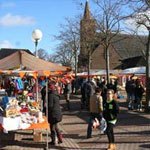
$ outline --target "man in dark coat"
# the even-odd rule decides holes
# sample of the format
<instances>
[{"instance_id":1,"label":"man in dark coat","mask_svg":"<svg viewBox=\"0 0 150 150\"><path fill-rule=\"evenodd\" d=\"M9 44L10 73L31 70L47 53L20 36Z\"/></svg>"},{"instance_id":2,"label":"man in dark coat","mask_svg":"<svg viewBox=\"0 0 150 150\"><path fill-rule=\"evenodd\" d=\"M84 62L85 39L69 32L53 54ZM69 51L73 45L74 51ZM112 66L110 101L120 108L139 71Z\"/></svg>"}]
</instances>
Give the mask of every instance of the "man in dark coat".
<instances>
[{"instance_id":1,"label":"man in dark coat","mask_svg":"<svg viewBox=\"0 0 150 150\"><path fill-rule=\"evenodd\" d=\"M58 143L62 143L62 135L58 127L58 123L62 120L62 114L59 102L60 98L60 96L59 96L55 86L54 85L50 85L49 88L50 89L48 93L48 121L50 124L51 137L52 141L48 143L54 145L56 144L56 135L58 139Z\"/></svg>"}]
</instances>

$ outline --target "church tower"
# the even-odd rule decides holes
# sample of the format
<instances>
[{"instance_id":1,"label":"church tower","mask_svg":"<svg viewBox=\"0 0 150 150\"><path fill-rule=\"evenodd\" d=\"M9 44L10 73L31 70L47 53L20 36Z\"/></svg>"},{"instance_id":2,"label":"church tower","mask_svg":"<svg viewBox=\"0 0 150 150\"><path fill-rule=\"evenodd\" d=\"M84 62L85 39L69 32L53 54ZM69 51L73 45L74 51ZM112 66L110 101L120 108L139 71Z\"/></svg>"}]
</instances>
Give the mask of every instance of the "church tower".
<instances>
[{"instance_id":1,"label":"church tower","mask_svg":"<svg viewBox=\"0 0 150 150\"><path fill-rule=\"evenodd\" d=\"M91 13L89 8L89 4L87 0L86 2L84 12L83 18L81 19L80 24L80 53L78 59L78 65L79 69L81 69L83 71L87 71L86 68L87 70L88 61L88 57L87 57L90 50L91 52L92 45L95 38L96 30L96 23L95 19L92 18Z\"/></svg>"}]
</instances>

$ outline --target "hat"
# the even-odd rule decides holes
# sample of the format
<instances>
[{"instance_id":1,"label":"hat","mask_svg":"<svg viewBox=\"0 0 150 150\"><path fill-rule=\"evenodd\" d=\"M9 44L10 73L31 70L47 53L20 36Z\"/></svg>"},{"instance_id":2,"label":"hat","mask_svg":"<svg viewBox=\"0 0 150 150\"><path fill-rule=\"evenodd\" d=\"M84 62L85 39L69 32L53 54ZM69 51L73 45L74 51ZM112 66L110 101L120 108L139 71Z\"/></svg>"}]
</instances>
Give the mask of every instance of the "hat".
<instances>
[{"instance_id":1,"label":"hat","mask_svg":"<svg viewBox=\"0 0 150 150\"><path fill-rule=\"evenodd\" d=\"M54 84L50 84L49 87L49 89L53 91L57 89L56 88Z\"/></svg>"},{"instance_id":2,"label":"hat","mask_svg":"<svg viewBox=\"0 0 150 150\"><path fill-rule=\"evenodd\" d=\"M70 83L70 80L68 79L66 79L66 83Z\"/></svg>"}]
</instances>

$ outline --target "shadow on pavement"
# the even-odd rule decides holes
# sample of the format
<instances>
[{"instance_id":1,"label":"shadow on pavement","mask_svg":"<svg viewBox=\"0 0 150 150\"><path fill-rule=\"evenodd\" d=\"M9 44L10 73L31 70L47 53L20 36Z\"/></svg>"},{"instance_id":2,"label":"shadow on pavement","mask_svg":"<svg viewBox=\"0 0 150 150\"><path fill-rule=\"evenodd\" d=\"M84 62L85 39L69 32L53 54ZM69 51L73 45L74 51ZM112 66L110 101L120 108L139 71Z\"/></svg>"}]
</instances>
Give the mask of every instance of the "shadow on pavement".
<instances>
[{"instance_id":1,"label":"shadow on pavement","mask_svg":"<svg viewBox=\"0 0 150 150\"><path fill-rule=\"evenodd\" d=\"M79 139L87 139L85 135L81 136L78 135L80 134L68 134L70 135L66 134L63 134L64 138L68 138L77 139L81 138Z\"/></svg>"},{"instance_id":2,"label":"shadow on pavement","mask_svg":"<svg viewBox=\"0 0 150 150\"><path fill-rule=\"evenodd\" d=\"M128 132L130 131L122 132L117 132L119 133L115 132L115 134L122 134L120 135L126 134L130 135L130 134L134 135L135 134L138 136L137 134L150 136L150 131L148 130L144 130L146 131L133 131L135 132L132 131Z\"/></svg>"},{"instance_id":3,"label":"shadow on pavement","mask_svg":"<svg viewBox=\"0 0 150 150\"><path fill-rule=\"evenodd\" d=\"M130 126L130 125L134 126L132 125L141 126L150 124L150 122L149 118L144 117L146 116L141 116L145 114L140 112L135 112L126 110L122 110L118 116L118 120L117 125L122 126Z\"/></svg>"},{"instance_id":4,"label":"shadow on pavement","mask_svg":"<svg viewBox=\"0 0 150 150\"><path fill-rule=\"evenodd\" d=\"M140 112L128 111L127 109L127 102L125 102L122 100L119 101L119 106L122 107L126 108L125 110L123 109L122 108L118 116L118 118L117 127L118 125L121 126L128 126L132 125L141 126L150 124L150 119L144 116L146 116L150 115L142 112ZM66 115L75 115L80 118L87 122L89 116L89 112L85 109L81 109L81 104L80 99L75 96L74 95L75 99L71 99L70 102L70 110L66 110L65 107L66 107L66 103L65 102L61 103L63 109L63 113Z\"/></svg>"},{"instance_id":5,"label":"shadow on pavement","mask_svg":"<svg viewBox=\"0 0 150 150\"><path fill-rule=\"evenodd\" d=\"M13 146L13 145L17 146L21 146L23 149L23 147L26 148L30 147L31 148L45 148L46 147L46 143L44 142L42 142L38 143L40 142L36 143L38 142L33 142L33 139L31 143L31 139L26 139L26 141L16 141L18 140L10 141L3 141L1 145L1 147L5 147L10 145Z\"/></svg>"},{"instance_id":6,"label":"shadow on pavement","mask_svg":"<svg viewBox=\"0 0 150 150\"><path fill-rule=\"evenodd\" d=\"M141 112L128 111L127 106L127 102L123 101L125 100L121 100L118 102L121 109L121 110L118 116L118 121L116 125L116 129L118 128L122 129L118 131L116 130L115 132L116 136L116 140L118 144L122 144L122 143L126 144L128 143L132 143L139 144L137 143L143 144L143 147L142 146L140 147L144 148L149 146L147 143L150 142L150 141L141 141L138 137L139 136L146 137L150 137L150 133L149 128L144 128L145 126L148 127L150 123L149 114L148 114ZM97 143L103 144L103 143L107 144L107 142L106 137L105 137L100 140L96 141L93 139L90 141L86 140L86 127L89 116L89 112L85 109L81 109L81 103L79 98L75 98L70 100L70 106L71 110L69 110L69 111L65 109L66 104L65 101L62 101L61 106L62 104L63 112L64 114L70 116L75 116L85 121L81 121L75 122L64 123L64 125L71 125L75 126L81 124L85 124L85 135L81 135L80 137L80 129L75 130L77 131L76 133L72 133L64 135L65 137L75 139L81 139L79 143L78 143L82 148L82 144L84 145L88 145L99 144ZM129 134L130 138L127 138ZM139 140L136 140L137 137ZM134 131L134 127L136 128ZM142 126L142 130L140 129ZM130 127L131 125L131 129ZM135 137L135 141L134 139Z\"/></svg>"},{"instance_id":7,"label":"shadow on pavement","mask_svg":"<svg viewBox=\"0 0 150 150\"><path fill-rule=\"evenodd\" d=\"M0 139L0 149L7 149L7 145L9 148L9 145L10 147L11 145L13 150L13 146L17 146L21 147L21 149L26 148L39 148L44 149L46 146L46 141L44 135L43 137L43 141L41 142L34 142L33 139L32 133L27 133L23 132L19 131L21 132L17 131L19 132L11 132L7 135L8 134L1 134ZM17 140L14 138L20 136L21 133L24 136L20 139L19 137L19 141L17 138Z\"/></svg>"},{"instance_id":8,"label":"shadow on pavement","mask_svg":"<svg viewBox=\"0 0 150 150\"><path fill-rule=\"evenodd\" d=\"M150 144L143 144L138 147L145 148L149 148L150 150Z\"/></svg>"}]
</instances>

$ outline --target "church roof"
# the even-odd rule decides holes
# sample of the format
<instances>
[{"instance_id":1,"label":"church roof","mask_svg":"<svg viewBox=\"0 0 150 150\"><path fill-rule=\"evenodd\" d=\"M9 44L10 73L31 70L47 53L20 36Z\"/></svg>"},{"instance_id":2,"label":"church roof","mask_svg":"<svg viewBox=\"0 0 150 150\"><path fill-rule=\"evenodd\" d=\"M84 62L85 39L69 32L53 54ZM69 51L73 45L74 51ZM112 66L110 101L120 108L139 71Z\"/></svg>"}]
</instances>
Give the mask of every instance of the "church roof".
<instances>
[{"instance_id":1,"label":"church roof","mask_svg":"<svg viewBox=\"0 0 150 150\"><path fill-rule=\"evenodd\" d=\"M116 69L120 69L118 68L124 69L136 67L146 66L146 59L142 56L138 56L130 58L129 58L122 60L122 64L121 65L116 67Z\"/></svg>"},{"instance_id":2,"label":"church roof","mask_svg":"<svg viewBox=\"0 0 150 150\"><path fill-rule=\"evenodd\" d=\"M86 1L84 12L84 19L91 19L91 15L89 7L88 1Z\"/></svg>"},{"instance_id":3,"label":"church roof","mask_svg":"<svg viewBox=\"0 0 150 150\"><path fill-rule=\"evenodd\" d=\"M145 57L144 59L146 47L147 37L143 36L139 36L124 34L117 34L112 40L111 45L109 50L110 52L110 64L111 68L116 69L124 69L132 67L145 66ZM98 56L98 51L100 50L97 50L94 60L96 57L97 54ZM104 53L102 51L101 49L101 53ZM105 61L102 62L105 64ZM105 66L104 64L103 69ZM96 62L98 59L95 62L96 65ZM101 42L100 43L101 45ZM102 54L101 55L102 57Z\"/></svg>"},{"instance_id":4,"label":"church roof","mask_svg":"<svg viewBox=\"0 0 150 150\"><path fill-rule=\"evenodd\" d=\"M146 41L147 41L145 36L142 36L138 37L140 36L130 35L124 34L120 34L116 36L113 41L112 44L116 50L119 54L121 58L121 60L125 59L139 56L143 56L145 52L146 48Z\"/></svg>"}]
</instances>

